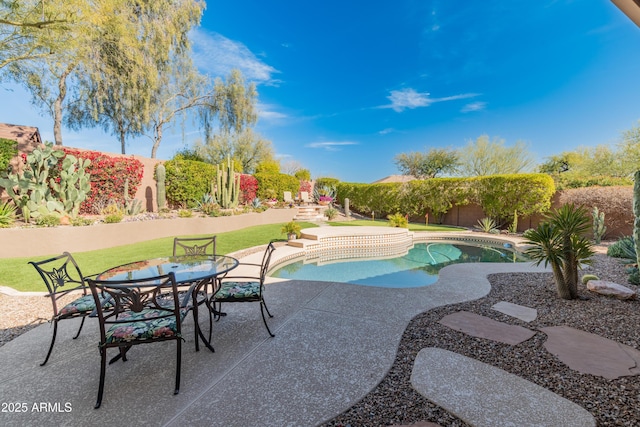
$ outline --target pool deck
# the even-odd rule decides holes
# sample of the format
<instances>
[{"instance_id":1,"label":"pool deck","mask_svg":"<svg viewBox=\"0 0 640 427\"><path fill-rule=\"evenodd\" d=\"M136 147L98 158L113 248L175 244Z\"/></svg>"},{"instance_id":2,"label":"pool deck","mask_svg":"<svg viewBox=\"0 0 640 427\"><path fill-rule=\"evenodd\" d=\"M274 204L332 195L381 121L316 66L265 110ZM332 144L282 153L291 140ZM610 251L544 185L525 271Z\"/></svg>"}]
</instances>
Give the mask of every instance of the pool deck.
<instances>
[{"instance_id":1,"label":"pool deck","mask_svg":"<svg viewBox=\"0 0 640 427\"><path fill-rule=\"evenodd\" d=\"M501 272L538 272L547 270L525 263L510 264L459 264L443 268L435 284L423 288L391 289L352 285L335 282L291 281L271 281L265 288L265 298L274 317L268 321L277 337L271 339L265 330L257 304L227 304L224 309L229 315L214 323L214 354L205 349L194 351L193 322L189 316L183 328L182 375L180 394L173 395L175 343L156 343L152 347L136 346L130 351L128 363L119 362L107 367L105 391L102 407L94 411L99 375L98 331L96 322L88 321L78 340L71 340L78 322L67 321L60 324L56 346L47 367L40 367L51 333L49 324L40 326L1 347L0 358L4 367L0 373L0 394L3 402L25 403L26 412L0 413L0 424L4 426L94 425L98 426L119 424L125 415L129 425L137 424L171 426L194 425L229 426L313 426L335 417L361 399L381 381L392 366L401 337L408 323L415 315L436 307L481 298L491 290L486 274ZM274 262L301 255L301 248L287 246L276 249ZM242 260L254 262L262 256L257 253ZM40 403L49 404L48 410L39 411Z\"/></svg>"}]
</instances>

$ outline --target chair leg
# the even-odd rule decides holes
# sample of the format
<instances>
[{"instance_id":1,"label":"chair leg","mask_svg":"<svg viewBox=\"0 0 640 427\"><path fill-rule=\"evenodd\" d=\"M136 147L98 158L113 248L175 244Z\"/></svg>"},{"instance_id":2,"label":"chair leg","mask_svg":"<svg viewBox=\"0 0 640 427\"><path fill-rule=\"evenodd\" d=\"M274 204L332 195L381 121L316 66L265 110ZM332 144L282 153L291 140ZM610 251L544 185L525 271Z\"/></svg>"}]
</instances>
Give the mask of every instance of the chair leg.
<instances>
[{"instance_id":1,"label":"chair leg","mask_svg":"<svg viewBox=\"0 0 640 427\"><path fill-rule=\"evenodd\" d=\"M77 339L79 336L83 327L86 317L87 316L83 316L82 319L81 324L76 335L72 338L74 339Z\"/></svg>"},{"instance_id":2,"label":"chair leg","mask_svg":"<svg viewBox=\"0 0 640 427\"><path fill-rule=\"evenodd\" d=\"M181 364L181 337L176 340L177 344L177 351L176 372L176 377L174 395L178 395L180 386Z\"/></svg>"},{"instance_id":3,"label":"chair leg","mask_svg":"<svg viewBox=\"0 0 640 427\"><path fill-rule=\"evenodd\" d=\"M100 379L98 395L96 403L94 407L96 409L100 408L104 390L104 384L106 369L106 348L100 348L101 358L101 362Z\"/></svg>"},{"instance_id":4,"label":"chair leg","mask_svg":"<svg viewBox=\"0 0 640 427\"><path fill-rule=\"evenodd\" d=\"M260 303L261 311L263 322L268 332L271 337L275 337L275 336L271 331L267 323L264 311L266 310L269 315L269 317L273 317L269 312L267 308L266 309L266 305L263 300Z\"/></svg>"},{"instance_id":5,"label":"chair leg","mask_svg":"<svg viewBox=\"0 0 640 427\"><path fill-rule=\"evenodd\" d=\"M40 364L40 366L44 366L47 363L50 356L55 343L57 332L58 321L54 319L54 323L53 328L54 326L52 338L48 352L45 359L43 363Z\"/></svg>"}]
</instances>

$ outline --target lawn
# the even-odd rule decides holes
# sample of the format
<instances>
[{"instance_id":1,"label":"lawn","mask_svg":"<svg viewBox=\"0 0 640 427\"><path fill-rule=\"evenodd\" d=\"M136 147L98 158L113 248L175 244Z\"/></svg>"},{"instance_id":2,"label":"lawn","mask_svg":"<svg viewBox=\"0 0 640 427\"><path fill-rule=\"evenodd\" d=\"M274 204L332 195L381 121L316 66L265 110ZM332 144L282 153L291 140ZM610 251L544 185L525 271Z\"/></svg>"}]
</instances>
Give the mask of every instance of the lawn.
<instances>
[{"instance_id":1,"label":"lawn","mask_svg":"<svg viewBox=\"0 0 640 427\"><path fill-rule=\"evenodd\" d=\"M173 247L173 237L167 237L133 244L98 250L73 253L74 257L80 266L84 275L88 276L99 273L116 266L131 262L171 255ZM281 234L282 224L271 224L251 227L230 232L221 233L217 234L217 251L220 255L267 243L273 239L280 239L286 237ZM44 284L34 268L27 262L46 259L48 256L31 258L12 258L0 259L0 286L7 286L20 291L46 291ZM318 227L315 223L300 222L301 228ZM198 237L196 236L180 236L184 237Z\"/></svg>"},{"instance_id":2,"label":"lawn","mask_svg":"<svg viewBox=\"0 0 640 427\"><path fill-rule=\"evenodd\" d=\"M127 263L170 255L173 247L173 237L167 237L134 244L93 251L72 253L74 257L80 266L84 275L88 276L102 272L110 268ZM226 254L243 249L268 243L271 239L280 239L285 237L281 233L282 224L271 224L251 227L217 235L217 253ZM0 286L6 286L21 291L45 291L44 284L34 268L27 263L31 261L38 261L48 258L48 256L31 258L12 258L0 259ZM347 222L329 222L333 226L388 226L388 220L356 220ZM460 231L459 227L410 223L408 228L413 231ZM316 223L300 222L301 228L317 227ZM197 237L195 236L181 236L185 237Z\"/></svg>"}]
</instances>

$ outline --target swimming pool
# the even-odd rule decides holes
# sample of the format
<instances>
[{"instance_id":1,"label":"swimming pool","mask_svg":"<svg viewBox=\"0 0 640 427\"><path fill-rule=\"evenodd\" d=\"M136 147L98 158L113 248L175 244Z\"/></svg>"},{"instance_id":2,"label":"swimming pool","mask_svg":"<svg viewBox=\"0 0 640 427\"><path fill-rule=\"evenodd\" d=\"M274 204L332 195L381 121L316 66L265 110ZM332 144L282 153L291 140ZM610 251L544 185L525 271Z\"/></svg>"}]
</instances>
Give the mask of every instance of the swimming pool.
<instances>
[{"instance_id":1,"label":"swimming pool","mask_svg":"<svg viewBox=\"0 0 640 427\"><path fill-rule=\"evenodd\" d=\"M460 263L487 262L511 263L529 261L524 255L511 249L508 245L504 246L462 243L416 243L405 255L383 259L337 259L328 263L310 262L304 259L300 259L276 269L268 274L272 277L287 279L329 281L390 288L409 288L426 286L437 282L439 270L448 265Z\"/></svg>"}]
</instances>

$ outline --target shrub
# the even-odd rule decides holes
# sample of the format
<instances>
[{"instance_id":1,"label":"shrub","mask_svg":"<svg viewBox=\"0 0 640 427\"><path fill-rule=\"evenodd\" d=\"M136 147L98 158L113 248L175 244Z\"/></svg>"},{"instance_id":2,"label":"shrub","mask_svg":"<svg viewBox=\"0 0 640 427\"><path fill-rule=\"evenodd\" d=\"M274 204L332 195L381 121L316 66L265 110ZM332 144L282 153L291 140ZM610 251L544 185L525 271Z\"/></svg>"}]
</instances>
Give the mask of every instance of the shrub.
<instances>
[{"instance_id":1,"label":"shrub","mask_svg":"<svg viewBox=\"0 0 640 427\"><path fill-rule=\"evenodd\" d=\"M94 221L92 219L79 216L76 217L71 219L71 225L74 226L85 226L92 225Z\"/></svg>"},{"instance_id":2,"label":"shrub","mask_svg":"<svg viewBox=\"0 0 640 427\"><path fill-rule=\"evenodd\" d=\"M191 210L187 209L180 209L178 212L178 216L181 218L189 218L193 216L193 212Z\"/></svg>"},{"instance_id":3,"label":"shrub","mask_svg":"<svg viewBox=\"0 0 640 427\"><path fill-rule=\"evenodd\" d=\"M607 248L607 255L611 257L625 259L631 262L636 262L636 254L635 245L632 236L624 236Z\"/></svg>"},{"instance_id":4,"label":"shrub","mask_svg":"<svg viewBox=\"0 0 640 427\"><path fill-rule=\"evenodd\" d=\"M125 213L124 209L116 203L111 203L101 211L101 214L104 215L104 223L117 223L121 222L124 217Z\"/></svg>"},{"instance_id":5,"label":"shrub","mask_svg":"<svg viewBox=\"0 0 640 427\"><path fill-rule=\"evenodd\" d=\"M389 221L389 226L394 227L404 228L408 228L408 221L406 217L399 213L394 214L386 216Z\"/></svg>"},{"instance_id":6,"label":"shrub","mask_svg":"<svg viewBox=\"0 0 640 427\"><path fill-rule=\"evenodd\" d=\"M256 197L258 189L258 181L254 176L245 174L241 174L240 181L240 202L244 204L251 203Z\"/></svg>"},{"instance_id":7,"label":"shrub","mask_svg":"<svg viewBox=\"0 0 640 427\"><path fill-rule=\"evenodd\" d=\"M327 218L330 221L334 219L338 214L338 210L332 207L328 207L324 212L324 214Z\"/></svg>"},{"instance_id":8,"label":"shrub","mask_svg":"<svg viewBox=\"0 0 640 427\"><path fill-rule=\"evenodd\" d=\"M18 155L17 142L13 140L8 139L0 138L0 176L9 169L10 162L14 157Z\"/></svg>"},{"instance_id":9,"label":"shrub","mask_svg":"<svg viewBox=\"0 0 640 427\"><path fill-rule=\"evenodd\" d=\"M47 215L42 215L36 218L36 225L43 227L54 227L60 225L61 220L59 215L55 214L45 214Z\"/></svg>"},{"instance_id":10,"label":"shrub","mask_svg":"<svg viewBox=\"0 0 640 427\"><path fill-rule=\"evenodd\" d=\"M166 187L166 199L170 206L182 206L195 207L195 201L200 199L204 193L211 192L211 184L215 181L216 173L216 167L205 162L177 159L164 162L166 173L165 183Z\"/></svg>"},{"instance_id":11,"label":"shrub","mask_svg":"<svg viewBox=\"0 0 640 427\"><path fill-rule=\"evenodd\" d=\"M479 220L478 219L478 223L474 228L487 233L495 233L499 230L497 230L497 226L494 220L490 218L486 217Z\"/></svg>"},{"instance_id":12,"label":"shrub","mask_svg":"<svg viewBox=\"0 0 640 427\"><path fill-rule=\"evenodd\" d=\"M144 165L138 160L132 157L110 156L100 152L63 148L64 153L82 159L88 159L92 162L86 169L86 173L90 174L91 189L87 198L80 207L80 213L100 213L109 203L114 202L124 205L125 201L125 184L128 180L128 196L133 199L141 182L144 171Z\"/></svg>"},{"instance_id":13,"label":"shrub","mask_svg":"<svg viewBox=\"0 0 640 427\"><path fill-rule=\"evenodd\" d=\"M263 199L269 199L267 192L271 190L275 192L275 197L282 199L285 191L289 191L293 194L297 194L300 183L298 179L290 175L279 173L261 172L254 175L258 182L258 189L257 196Z\"/></svg>"},{"instance_id":14,"label":"shrub","mask_svg":"<svg viewBox=\"0 0 640 427\"><path fill-rule=\"evenodd\" d=\"M327 177L321 177L316 179L314 183L315 187L331 187L335 188L340 181L339 180L339 179Z\"/></svg>"},{"instance_id":15,"label":"shrub","mask_svg":"<svg viewBox=\"0 0 640 427\"><path fill-rule=\"evenodd\" d=\"M633 205L633 186L622 186L600 187L594 186L587 188L567 189L558 193L558 200L560 204L573 204L590 209L597 206L600 212L605 214L605 219L606 233L601 236L604 240L609 236L618 236L624 233L628 233L633 224L634 217L632 209Z\"/></svg>"},{"instance_id":16,"label":"shrub","mask_svg":"<svg viewBox=\"0 0 640 427\"><path fill-rule=\"evenodd\" d=\"M4 228L9 227L14 223L16 215L16 205L7 201L0 205L0 228Z\"/></svg>"}]
</instances>

